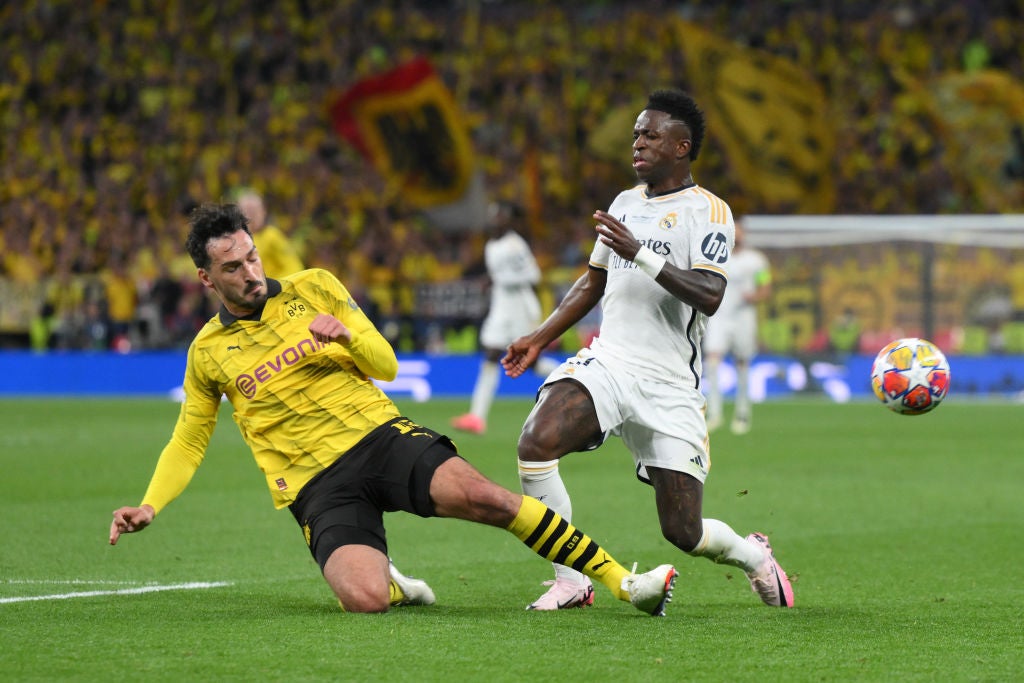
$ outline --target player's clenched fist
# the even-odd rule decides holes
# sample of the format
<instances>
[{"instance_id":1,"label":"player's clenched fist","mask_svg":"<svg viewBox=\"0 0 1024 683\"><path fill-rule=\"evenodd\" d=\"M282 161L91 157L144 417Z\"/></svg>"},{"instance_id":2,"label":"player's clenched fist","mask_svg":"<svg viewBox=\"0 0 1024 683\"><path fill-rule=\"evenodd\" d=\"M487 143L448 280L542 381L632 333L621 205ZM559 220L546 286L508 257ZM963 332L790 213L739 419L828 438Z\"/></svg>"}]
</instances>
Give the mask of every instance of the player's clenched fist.
<instances>
[{"instance_id":1,"label":"player's clenched fist","mask_svg":"<svg viewBox=\"0 0 1024 683\"><path fill-rule=\"evenodd\" d=\"M351 341L351 334L347 327L337 319L330 315L321 313L317 315L313 322L309 325L309 329L313 336L318 341L328 343L333 341L337 341L344 345Z\"/></svg>"}]
</instances>

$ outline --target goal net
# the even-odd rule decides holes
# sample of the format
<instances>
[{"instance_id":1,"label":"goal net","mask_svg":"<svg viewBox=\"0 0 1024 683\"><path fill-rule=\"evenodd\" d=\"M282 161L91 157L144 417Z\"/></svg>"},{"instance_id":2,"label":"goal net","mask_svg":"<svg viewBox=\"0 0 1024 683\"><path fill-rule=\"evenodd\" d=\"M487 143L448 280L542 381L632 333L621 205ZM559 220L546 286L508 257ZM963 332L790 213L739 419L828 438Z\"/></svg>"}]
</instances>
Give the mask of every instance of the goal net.
<instances>
[{"instance_id":1,"label":"goal net","mask_svg":"<svg viewBox=\"0 0 1024 683\"><path fill-rule=\"evenodd\" d=\"M762 348L766 353L789 354L844 353L874 354L887 342L897 337L918 336L932 340L948 353L965 355L1024 354L1024 214L1001 215L797 216L748 215L745 224L747 245L764 251L772 266L773 292L769 300L761 304L759 333Z\"/></svg>"}]
</instances>

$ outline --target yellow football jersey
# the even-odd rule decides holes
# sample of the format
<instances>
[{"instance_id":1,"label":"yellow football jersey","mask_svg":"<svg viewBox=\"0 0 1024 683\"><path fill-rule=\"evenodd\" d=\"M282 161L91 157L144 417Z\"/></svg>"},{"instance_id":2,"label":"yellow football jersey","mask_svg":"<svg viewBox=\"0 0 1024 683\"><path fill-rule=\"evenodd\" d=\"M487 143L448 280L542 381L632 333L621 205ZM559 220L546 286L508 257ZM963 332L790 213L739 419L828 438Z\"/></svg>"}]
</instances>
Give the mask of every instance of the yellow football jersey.
<instances>
[{"instance_id":1,"label":"yellow football jersey","mask_svg":"<svg viewBox=\"0 0 1024 683\"><path fill-rule=\"evenodd\" d=\"M172 437L162 453L143 501L158 511L183 491L203 458L218 415L222 396L226 396L234 408L233 416L268 483L276 508L287 506L310 479L342 455L371 430L399 415L397 407L370 379L393 380L397 372L397 359L391 346L368 319L339 280L327 271L312 268L278 280L268 279L268 299L257 319L238 319L223 309L204 326L189 348L184 383L185 398ZM324 344L315 340L307 328L319 312L333 315L352 332L352 341L347 347L337 343Z\"/></svg>"}]
</instances>

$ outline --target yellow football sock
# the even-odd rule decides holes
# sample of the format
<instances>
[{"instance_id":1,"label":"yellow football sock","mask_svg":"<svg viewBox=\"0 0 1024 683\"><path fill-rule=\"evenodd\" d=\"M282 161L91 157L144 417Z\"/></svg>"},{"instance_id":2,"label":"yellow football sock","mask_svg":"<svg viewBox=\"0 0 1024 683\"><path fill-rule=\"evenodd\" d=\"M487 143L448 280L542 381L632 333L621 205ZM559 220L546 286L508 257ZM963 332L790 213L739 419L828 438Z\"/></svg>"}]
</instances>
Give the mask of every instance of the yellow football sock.
<instances>
[{"instance_id":1,"label":"yellow football sock","mask_svg":"<svg viewBox=\"0 0 1024 683\"><path fill-rule=\"evenodd\" d=\"M621 589L622 580L630 573L594 541L551 509L536 499L529 496L523 496L522 504L517 515L507 529L539 555L551 561L568 566L607 586L620 600L629 601L629 593Z\"/></svg>"},{"instance_id":2,"label":"yellow football sock","mask_svg":"<svg viewBox=\"0 0 1024 683\"><path fill-rule=\"evenodd\" d=\"M394 606L402 604L405 599L405 594L395 581L393 579L389 581L389 605Z\"/></svg>"}]
</instances>

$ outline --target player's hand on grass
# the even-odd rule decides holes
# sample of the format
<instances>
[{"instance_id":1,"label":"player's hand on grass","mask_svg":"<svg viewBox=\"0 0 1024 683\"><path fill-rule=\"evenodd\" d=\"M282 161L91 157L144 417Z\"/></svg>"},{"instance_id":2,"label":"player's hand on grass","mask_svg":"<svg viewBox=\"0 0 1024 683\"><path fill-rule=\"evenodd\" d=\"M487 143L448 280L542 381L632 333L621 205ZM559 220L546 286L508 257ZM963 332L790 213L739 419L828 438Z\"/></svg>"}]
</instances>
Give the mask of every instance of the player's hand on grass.
<instances>
[{"instance_id":1,"label":"player's hand on grass","mask_svg":"<svg viewBox=\"0 0 1024 683\"><path fill-rule=\"evenodd\" d=\"M146 528L153 520L155 516L155 511L149 504L138 507L125 506L113 511L113 520L111 525L109 541L111 545L115 545L121 533L132 533Z\"/></svg>"},{"instance_id":2,"label":"player's hand on grass","mask_svg":"<svg viewBox=\"0 0 1024 683\"><path fill-rule=\"evenodd\" d=\"M318 341L327 343L337 341L344 345L350 344L352 336L351 333L346 326L334 317L330 315L321 313L317 315L309 326L309 329L315 339Z\"/></svg>"}]
</instances>

